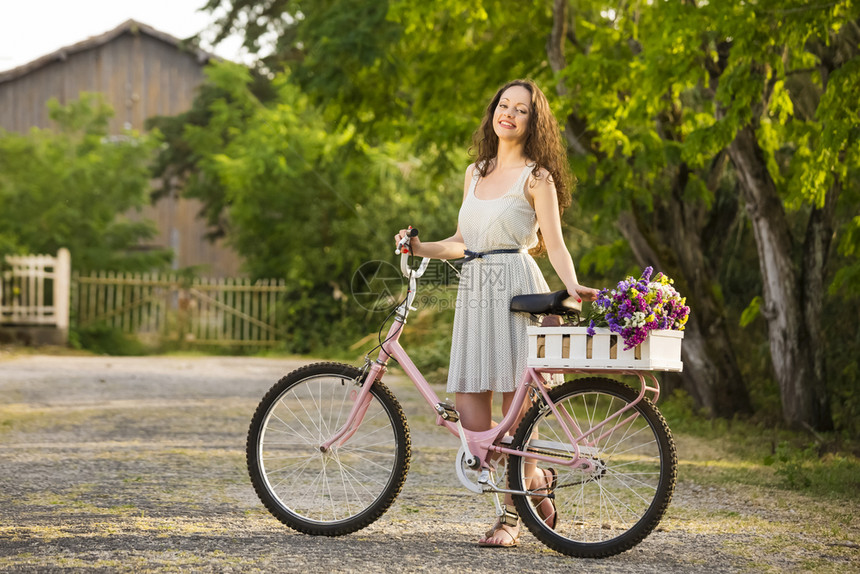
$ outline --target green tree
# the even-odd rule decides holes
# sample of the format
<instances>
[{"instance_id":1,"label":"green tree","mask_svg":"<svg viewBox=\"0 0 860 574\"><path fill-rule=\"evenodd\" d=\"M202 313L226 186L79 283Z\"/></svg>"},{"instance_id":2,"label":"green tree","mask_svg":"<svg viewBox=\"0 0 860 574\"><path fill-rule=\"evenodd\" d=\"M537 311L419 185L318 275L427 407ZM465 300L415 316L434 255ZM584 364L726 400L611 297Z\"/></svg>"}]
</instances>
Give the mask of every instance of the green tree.
<instances>
[{"instance_id":1,"label":"green tree","mask_svg":"<svg viewBox=\"0 0 860 574\"><path fill-rule=\"evenodd\" d=\"M745 377L761 343L770 347L770 367L779 386L785 420L792 425L826 429L831 426L827 389L856 384L856 365L826 341L857 341L857 326L850 321L821 321L831 309L856 309L857 237L858 8L852 0L810 6L804 1L704 2L695 1L614 3L603 0L537 0L516 6L497 0L446 0L373 2L277 0L209 0L208 9L229 5L221 30L243 29L252 49L266 32L277 35L277 50L265 61L264 72L288 66L293 80L335 132L349 126L376 150L396 140L398 150L411 149L420 164L439 181L465 165L462 149L486 99L498 85L515 76L530 76L556 91L553 106L563 123L579 188L583 219L596 224L588 230L605 239L620 233L624 241L604 240L586 260L607 271L626 267L632 259L675 275L694 310L685 342L685 386L701 404L719 416L749 411L750 401ZM458 188L445 201L459 202ZM741 315L748 330L737 333ZM837 372L826 362L836 356Z\"/></svg>"},{"instance_id":2,"label":"green tree","mask_svg":"<svg viewBox=\"0 0 860 574\"><path fill-rule=\"evenodd\" d=\"M208 202L211 223L218 225L245 260L245 268L253 277L286 277L290 291L286 304L289 324L294 325L288 345L292 351L306 352L330 345L335 332L342 344L378 328L377 320L368 325L368 310L350 296L356 271L365 263L391 260L391 236L411 215L426 222L455 221L457 205L443 206L426 166L418 158L410 157L408 146L391 142L373 147L349 122L338 120L334 125L286 73L274 75L266 101L257 96L254 73L245 67L224 61L207 68L207 81L188 116L179 119L161 118L156 123L168 127L168 147L163 150L158 164L161 175L185 180L192 193Z\"/></svg>"},{"instance_id":3,"label":"green tree","mask_svg":"<svg viewBox=\"0 0 860 574\"><path fill-rule=\"evenodd\" d=\"M80 99L65 106L50 102L50 116L57 126L56 130L33 130L26 135L4 132L0 134L0 251L7 253L54 253L61 247L67 247L72 254L73 267L77 270L139 270L166 265L170 259L168 251L140 251L140 242L153 236L156 230L150 222L132 220L127 215L148 202L149 164L155 143L155 139L130 133L119 137L108 138L107 126L112 110L95 95L82 94Z\"/></svg>"},{"instance_id":4,"label":"green tree","mask_svg":"<svg viewBox=\"0 0 860 574\"><path fill-rule=\"evenodd\" d=\"M164 196L177 193L200 200L204 206L200 215L208 222L210 240L227 236L229 223L225 215L229 202L219 178L213 176L214 158L240 133L259 104L271 101L275 95L271 79L226 63L209 66L204 70L207 79L199 87L190 110L175 116L156 116L147 119L146 128L158 132L165 145L160 147L152 165L152 175L161 183L151 192L154 201Z\"/></svg>"},{"instance_id":5,"label":"green tree","mask_svg":"<svg viewBox=\"0 0 860 574\"><path fill-rule=\"evenodd\" d=\"M858 7L849 1L813 8L805 2L700 3L692 1L650 4L634 3L618 11L604 2L555 1L554 33L548 54L560 76L559 91L571 98L567 134L587 173L593 195L614 206L621 229L640 261L664 261L663 268L677 269L694 307L693 341L685 341L687 357L700 331L703 354L720 380L697 387L717 392L741 390L725 380L734 376L724 310L726 277L718 274L729 230L739 229L735 207L740 201L755 243L761 283L761 309L767 323L773 370L780 387L785 420L791 425L830 429L822 318L829 278L833 277L830 240L844 225L856 202L839 203L857 168Z\"/></svg>"}]
</instances>

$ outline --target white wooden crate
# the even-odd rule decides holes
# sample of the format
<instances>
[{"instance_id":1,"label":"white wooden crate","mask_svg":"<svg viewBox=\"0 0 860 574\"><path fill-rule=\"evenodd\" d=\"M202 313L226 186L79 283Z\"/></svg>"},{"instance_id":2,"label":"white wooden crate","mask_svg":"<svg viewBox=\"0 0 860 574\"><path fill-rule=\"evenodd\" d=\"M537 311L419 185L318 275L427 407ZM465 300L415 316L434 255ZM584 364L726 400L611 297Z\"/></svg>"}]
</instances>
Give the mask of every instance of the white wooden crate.
<instances>
[{"instance_id":1,"label":"white wooden crate","mask_svg":"<svg viewBox=\"0 0 860 574\"><path fill-rule=\"evenodd\" d=\"M624 342L621 336L604 328L596 328L594 337L588 337L586 327L528 327L529 347L528 366L539 368L588 368L672 371L681 372L683 368L681 357L681 344L684 336L682 331L664 330L651 331L643 343L632 349L624 350Z\"/></svg>"}]
</instances>

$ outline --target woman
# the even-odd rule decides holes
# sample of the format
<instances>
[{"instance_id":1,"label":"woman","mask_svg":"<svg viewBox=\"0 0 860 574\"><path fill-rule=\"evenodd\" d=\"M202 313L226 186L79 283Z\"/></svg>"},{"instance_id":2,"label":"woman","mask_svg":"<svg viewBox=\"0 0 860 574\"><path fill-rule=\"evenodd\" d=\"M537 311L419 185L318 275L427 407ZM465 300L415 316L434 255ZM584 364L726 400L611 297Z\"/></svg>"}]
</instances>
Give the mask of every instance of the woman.
<instances>
[{"instance_id":1,"label":"woman","mask_svg":"<svg viewBox=\"0 0 860 574\"><path fill-rule=\"evenodd\" d=\"M545 250L552 265L570 295L580 300L595 301L598 290L579 285L570 254L563 240L560 215L570 201L567 159L556 122L543 92L530 80L516 80L500 88L489 104L473 142L478 159L466 169L463 199L455 235L441 241L423 242L414 237L410 247L416 256L444 259L465 258L458 290L447 391L454 394L463 427L475 431L489 430L494 424L491 418L493 392L502 392L502 412L507 413L527 358L527 316L509 312L509 301L516 294L548 292L549 288L532 256ZM519 538L519 520L500 518L479 542L481 546L500 547L516 546ZM529 465L529 489L552 488L555 471ZM541 499L537 511L548 524L555 526L555 508L551 499ZM404 228L394 237L397 242L408 232ZM508 495L505 509L514 509Z\"/></svg>"}]
</instances>

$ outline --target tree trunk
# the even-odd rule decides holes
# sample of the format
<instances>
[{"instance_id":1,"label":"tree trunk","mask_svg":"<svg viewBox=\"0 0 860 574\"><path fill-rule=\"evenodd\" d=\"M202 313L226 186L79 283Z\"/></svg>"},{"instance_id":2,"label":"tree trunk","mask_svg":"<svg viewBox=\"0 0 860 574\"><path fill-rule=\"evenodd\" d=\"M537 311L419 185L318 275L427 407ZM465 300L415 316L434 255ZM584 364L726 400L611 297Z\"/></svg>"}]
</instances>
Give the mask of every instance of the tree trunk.
<instances>
[{"instance_id":1,"label":"tree trunk","mask_svg":"<svg viewBox=\"0 0 860 574\"><path fill-rule=\"evenodd\" d=\"M820 297L824 294L805 293L793 261L793 244L782 203L773 180L766 167L763 153L757 141L754 129L750 124L738 131L728 150L738 175L746 210L750 218L756 242L763 286L764 313L768 326L768 334L774 371L780 388L784 419L789 425L795 427L810 427L817 430L829 430L832 426L823 371L823 355L819 355L818 366L815 355L820 353L820 310L816 318L813 304L812 316L805 316L806 300L810 297ZM808 262L826 257L826 253L811 245L812 252L807 258ZM822 274L824 258L820 263L813 275ZM809 277L806 283L818 284L819 278ZM821 231L811 232L818 237ZM818 325L808 324L807 319ZM819 279L823 286L823 274Z\"/></svg>"},{"instance_id":2,"label":"tree trunk","mask_svg":"<svg viewBox=\"0 0 860 574\"><path fill-rule=\"evenodd\" d=\"M695 237L688 237L684 245L668 244L674 253L675 246L688 252L689 256L665 255L661 256L648 239L650 233L642 229L643 225L628 211L619 217L619 229L630 245L639 264L643 266L651 265L676 278L679 290L686 296L691 312L686 328L682 351L684 366L682 381L683 387L697 403L715 416L730 417L740 413L748 414L752 411L749 396L732 347L729 329L721 308L713 296L713 290L709 283L700 242ZM680 228L682 224L676 220L668 220L669 227ZM699 260L699 266L689 268L689 259ZM657 219L667 220L662 213Z\"/></svg>"},{"instance_id":3,"label":"tree trunk","mask_svg":"<svg viewBox=\"0 0 860 574\"><path fill-rule=\"evenodd\" d=\"M826 292L825 280L827 260L834 231L833 224L836 203L842 188L841 182L837 179L825 197L825 204L820 208L814 208L810 216L804 243L802 288L803 292L802 298L805 324L815 381L821 390L813 398L816 402L812 408L818 411L816 416L821 422L820 430L830 430L832 423L829 396L824 386L826 379L825 350L826 343L823 334L823 310Z\"/></svg>"}]
</instances>

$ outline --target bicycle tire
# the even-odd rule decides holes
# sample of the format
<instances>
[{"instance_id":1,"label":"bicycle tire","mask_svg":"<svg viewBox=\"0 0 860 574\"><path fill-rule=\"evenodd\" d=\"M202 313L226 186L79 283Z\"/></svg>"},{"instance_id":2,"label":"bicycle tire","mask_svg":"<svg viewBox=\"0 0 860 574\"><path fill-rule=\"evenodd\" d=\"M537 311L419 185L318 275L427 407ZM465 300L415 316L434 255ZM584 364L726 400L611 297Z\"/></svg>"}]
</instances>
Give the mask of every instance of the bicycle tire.
<instances>
[{"instance_id":1,"label":"bicycle tire","mask_svg":"<svg viewBox=\"0 0 860 574\"><path fill-rule=\"evenodd\" d=\"M671 500L677 477L677 456L673 438L665 419L650 400L644 398L615 421L623 423L609 433L612 422L590 438L609 432L593 445L582 447L580 454L595 466L591 472L540 462L541 468L553 467L558 474L554 494L557 515L555 527L551 529L540 517L532 497L517 495L513 497L516 508L529 530L545 545L563 554L583 558L603 558L629 550L652 532L663 516ZM565 409L582 430L591 429L614 412L635 401L638 393L628 386L615 380L596 377L570 381L551 390L549 396L558 409ZM549 406L541 399L526 413L512 441L517 450L530 450L556 456L575 452ZM510 484L514 490L527 490L524 477L533 461L521 456L511 455L509 462ZM637 416L625 423L634 412Z\"/></svg>"},{"instance_id":2,"label":"bicycle tire","mask_svg":"<svg viewBox=\"0 0 860 574\"><path fill-rule=\"evenodd\" d=\"M254 489L266 508L281 522L300 532L313 535L340 536L360 530L375 521L391 506L405 482L411 454L410 434L404 413L391 391L379 381L374 382L370 390L371 401L361 425L341 446L334 445L324 453L319 449L321 443L332 435L345 423L359 388L355 384L362 373L353 366L336 363L319 363L301 367L284 377L270 389L258 405L251 423L246 444L247 466Z\"/></svg>"}]
</instances>

